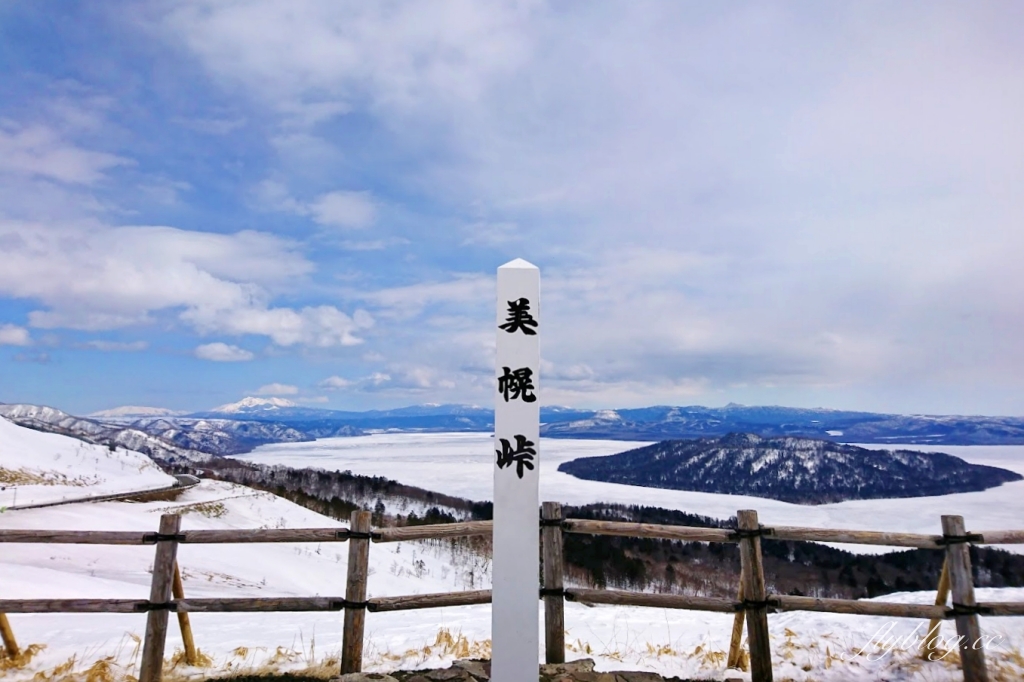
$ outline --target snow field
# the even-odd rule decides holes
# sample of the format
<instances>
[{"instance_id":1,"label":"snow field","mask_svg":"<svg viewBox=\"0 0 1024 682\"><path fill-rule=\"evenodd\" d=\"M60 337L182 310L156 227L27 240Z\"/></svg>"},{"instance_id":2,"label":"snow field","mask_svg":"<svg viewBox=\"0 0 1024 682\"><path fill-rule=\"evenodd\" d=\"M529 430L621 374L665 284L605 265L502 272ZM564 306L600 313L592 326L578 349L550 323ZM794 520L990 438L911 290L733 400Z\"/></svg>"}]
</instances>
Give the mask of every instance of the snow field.
<instances>
[{"instance_id":1,"label":"snow field","mask_svg":"<svg viewBox=\"0 0 1024 682\"><path fill-rule=\"evenodd\" d=\"M962 514L971 532L1024 528L1024 481L1013 482L985 491L928 497L849 501L815 506L794 504L756 497L649 488L578 479L556 470L560 463L584 456L608 455L649 444L638 442L541 438L540 449L540 499L578 505L600 502L648 505L724 519L734 516L739 509L757 509L762 524L941 534L940 517L945 514ZM482 433L389 433L358 437L325 439L312 442L266 445L238 458L260 463L350 471L356 474L388 477L399 482L474 500L491 500L493 459L492 437ZM901 448L942 451L974 463L998 466L1024 474L1024 446L967 446L863 445L875 449ZM876 553L887 549L874 546L834 545L853 552ZM1024 544L1002 548L1024 554Z\"/></svg>"}]
</instances>

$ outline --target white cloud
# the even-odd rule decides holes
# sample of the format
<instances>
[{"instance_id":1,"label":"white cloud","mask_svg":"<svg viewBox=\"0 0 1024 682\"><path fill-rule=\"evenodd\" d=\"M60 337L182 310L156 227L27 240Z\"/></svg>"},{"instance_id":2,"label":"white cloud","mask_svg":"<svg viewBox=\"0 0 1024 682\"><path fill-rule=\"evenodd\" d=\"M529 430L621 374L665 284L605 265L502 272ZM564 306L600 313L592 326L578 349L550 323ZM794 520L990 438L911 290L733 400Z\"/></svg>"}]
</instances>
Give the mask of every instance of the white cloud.
<instances>
[{"instance_id":1,"label":"white cloud","mask_svg":"<svg viewBox=\"0 0 1024 682\"><path fill-rule=\"evenodd\" d=\"M103 340L91 340L81 344L83 347L106 352L132 352L145 350L149 347L146 341L122 342L118 342Z\"/></svg>"},{"instance_id":2,"label":"white cloud","mask_svg":"<svg viewBox=\"0 0 1024 682\"><path fill-rule=\"evenodd\" d=\"M350 380L335 375L323 380L319 383L319 387L328 390L340 390L351 386L355 383Z\"/></svg>"},{"instance_id":3,"label":"white cloud","mask_svg":"<svg viewBox=\"0 0 1024 682\"><path fill-rule=\"evenodd\" d=\"M463 273L458 273L450 280L442 282L426 282L405 286L385 288L366 292L350 292L351 297L366 301L382 308L390 315L401 318L416 315L428 306L443 304L470 304L490 306L495 297L495 284L493 276Z\"/></svg>"},{"instance_id":4,"label":"white cloud","mask_svg":"<svg viewBox=\"0 0 1024 682\"><path fill-rule=\"evenodd\" d=\"M454 224L473 225L468 236L435 232L422 238L456 248L461 237L476 246L508 251L512 243L543 268L546 354L580 391L604 385L642 401L642 382L663 399L700 390L749 392L777 385L808 387L807 400L819 386L875 386L875 395L895 394L907 386L945 380L944 395L961 394L967 382L1001 384L1011 395L1024 374L1023 272L1018 254L1024 252L1024 166L1017 150L1024 148L1024 59L1020 13L939 3L921 7L846 4L811 13L797 5L723 5L704 13L680 4L585 3L568 12L543 3L225 3L204 0L171 8L159 19L169 35L192 51L219 82L228 82L279 113L276 144L307 160L323 158L325 127L303 130L350 111L371 121L382 142L363 148L368 158L378 150L416 191L446 207L470 207ZM467 370L464 379L486 364L484 341L451 342L452 332L490 325L494 270L462 279L420 273L417 284L348 293L351 300L366 301L385 324L400 320L374 339L388 356ZM284 191L277 208L312 217L308 195L300 203ZM331 166L304 167L311 177ZM1019 396L1002 408L1019 412ZM411 331L407 319L423 314Z\"/></svg>"},{"instance_id":5,"label":"white cloud","mask_svg":"<svg viewBox=\"0 0 1024 682\"><path fill-rule=\"evenodd\" d=\"M11 324L0 325L0 345L27 346L32 343L31 337L29 331L22 327Z\"/></svg>"},{"instance_id":6,"label":"white cloud","mask_svg":"<svg viewBox=\"0 0 1024 682\"><path fill-rule=\"evenodd\" d=\"M256 392L256 395L269 395L274 396L291 395L295 395L299 393L299 390L297 386L278 383L272 383L260 387Z\"/></svg>"},{"instance_id":7,"label":"white cloud","mask_svg":"<svg viewBox=\"0 0 1024 682\"><path fill-rule=\"evenodd\" d=\"M229 345L222 342L214 342L196 347L194 353L197 358L211 361L222 362L229 362L250 361L255 357L253 353L249 351L233 345Z\"/></svg>"},{"instance_id":8,"label":"white cloud","mask_svg":"<svg viewBox=\"0 0 1024 682\"><path fill-rule=\"evenodd\" d=\"M321 196L308 207L315 221L322 225L346 228L366 228L374 222L376 215L376 209L368 192L334 191Z\"/></svg>"},{"instance_id":9,"label":"white cloud","mask_svg":"<svg viewBox=\"0 0 1024 682\"><path fill-rule=\"evenodd\" d=\"M98 182L110 168L130 163L127 159L111 154L84 149L62 140L58 134L46 126L34 125L20 128L4 127L0 121L0 172L31 177L40 177L64 183L89 185Z\"/></svg>"},{"instance_id":10,"label":"white cloud","mask_svg":"<svg viewBox=\"0 0 1024 682\"><path fill-rule=\"evenodd\" d=\"M282 211L310 218L320 226L353 229L366 228L375 222L377 214L377 207L370 192L337 190L323 194L309 202L303 202L293 197L285 184L277 180L265 179L253 188L252 195L257 206L266 210ZM390 245L382 240L370 244L367 249L377 249Z\"/></svg>"},{"instance_id":11,"label":"white cloud","mask_svg":"<svg viewBox=\"0 0 1024 682\"><path fill-rule=\"evenodd\" d=\"M200 331L205 333L250 334L265 335L281 346L305 345L314 347L353 346L363 342L354 333L373 326L373 319L367 312L359 310L351 317L334 307L326 305L299 309L280 308L239 307L230 309L210 307L195 307L182 314L182 319L191 323Z\"/></svg>"},{"instance_id":12,"label":"white cloud","mask_svg":"<svg viewBox=\"0 0 1024 682\"><path fill-rule=\"evenodd\" d=\"M362 342L356 333L373 325L373 317L358 309L350 315L326 304L298 309L271 306L274 292L297 284L314 269L295 244L264 233L246 231L228 235L181 230L168 227L109 227L97 224L49 225L0 221L0 243L4 248L4 268L0 269L0 294L41 302L46 308L29 313L30 325L41 328L110 329L151 322L156 314L177 314L177 318L204 334L263 335L282 346L306 345L315 347L348 346Z\"/></svg>"}]
</instances>

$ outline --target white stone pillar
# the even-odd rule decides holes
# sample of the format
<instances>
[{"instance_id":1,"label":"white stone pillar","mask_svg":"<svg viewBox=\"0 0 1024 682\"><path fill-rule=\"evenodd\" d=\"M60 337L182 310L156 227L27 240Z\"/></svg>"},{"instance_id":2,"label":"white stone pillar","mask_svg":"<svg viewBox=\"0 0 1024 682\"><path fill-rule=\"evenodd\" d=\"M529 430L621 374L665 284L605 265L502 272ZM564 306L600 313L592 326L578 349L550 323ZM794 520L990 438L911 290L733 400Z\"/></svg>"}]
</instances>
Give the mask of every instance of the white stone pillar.
<instances>
[{"instance_id":1,"label":"white stone pillar","mask_svg":"<svg viewBox=\"0 0 1024 682\"><path fill-rule=\"evenodd\" d=\"M492 662L491 681L496 682L536 682L539 672L539 443L539 406L538 393L540 317L539 312L539 269L520 258L497 268L497 327L495 396L494 481L494 518L492 584Z\"/></svg>"}]
</instances>

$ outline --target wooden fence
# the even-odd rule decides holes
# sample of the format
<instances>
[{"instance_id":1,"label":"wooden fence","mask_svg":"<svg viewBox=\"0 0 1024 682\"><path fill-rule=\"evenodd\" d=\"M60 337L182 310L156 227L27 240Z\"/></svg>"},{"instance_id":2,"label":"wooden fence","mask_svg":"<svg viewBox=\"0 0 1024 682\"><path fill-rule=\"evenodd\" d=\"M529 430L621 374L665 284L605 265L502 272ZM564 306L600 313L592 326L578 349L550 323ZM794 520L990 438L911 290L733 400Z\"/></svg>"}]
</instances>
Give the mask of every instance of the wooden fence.
<instances>
[{"instance_id":1,"label":"wooden fence","mask_svg":"<svg viewBox=\"0 0 1024 682\"><path fill-rule=\"evenodd\" d=\"M750 672L754 682L771 682L772 672L767 618L768 612L805 611L927 619L930 623L922 653L925 657L936 648L938 626L944 619L955 619L965 682L987 682L987 675L978 616L1024 616L1024 603L979 603L975 600L968 545L1023 544L1024 531L988 531L967 534L962 516L942 516L943 535L761 526L755 511L739 511L736 529L563 519L559 503L544 502L541 515L543 583L538 596L544 601L546 661L564 663L564 601L735 613L728 662L730 668L742 665L742 629L746 622ZM357 672L361 668L365 613L490 603L490 590L366 598L370 543L491 535L492 523L487 521L372 529L370 512L353 512L349 529L180 530L180 516L162 515L157 533L89 531L0 530L0 543L55 543L125 545L156 545L156 555L149 599L0 599L0 635L8 655L17 655L18 647L5 613L147 613L147 620L139 681L160 682L169 614L177 614L189 663L196 660L188 614L193 612L344 611L341 673ZM760 542L776 540L844 543L944 550L946 555L934 605L910 604L783 595L766 592ZM562 545L564 533L626 536L686 541L739 543L741 565L738 599L564 587ZM178 544L341 542L350 542L345 597L227 598L190 599L184 596L176 559ZM952 607L945 606L951 592Z\"/></svg>"}]
</instances>

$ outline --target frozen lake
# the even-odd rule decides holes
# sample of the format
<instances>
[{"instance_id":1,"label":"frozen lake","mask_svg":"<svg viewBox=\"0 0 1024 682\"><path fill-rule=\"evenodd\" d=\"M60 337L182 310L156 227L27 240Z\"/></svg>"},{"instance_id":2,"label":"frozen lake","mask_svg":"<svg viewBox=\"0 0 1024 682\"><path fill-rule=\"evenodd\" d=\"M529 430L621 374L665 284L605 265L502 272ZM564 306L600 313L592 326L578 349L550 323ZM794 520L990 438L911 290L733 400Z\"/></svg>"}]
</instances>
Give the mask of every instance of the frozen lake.
<instances>
[{"instance_id":1,"label":"frozen lake","mask_svg":"<svg viewBox=\"0 0 1024 682\"><path fill-rule=\"evenodd\" d=\"M540 446L540 498L575 505L597 502L649 505L726 519L741 509L757 509L762 523L768 524L931 533L940 533L940 515L962 514L970 531L1024 528L1024 480L984 491L933 497L853 501L815 506L799 505L756 497L658 489L582 480L557 471L558 464L579 457L611 454L648 444L630 441L542 439ZM266 445L238 458L255 462L336 470L351 470L354 474L381 476L427 489L474 500L491 499L493 450L490 433L393 433L357 437L322 439L314 442ZM998 466L1024 474L1024 446L961 446L867 445L874 449L899 448L946 452L974 463ZM1024 545L1006 548L1024 554Z\"/></svg>"}]
</instances>

